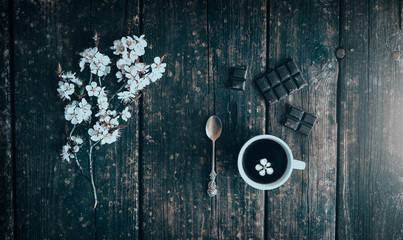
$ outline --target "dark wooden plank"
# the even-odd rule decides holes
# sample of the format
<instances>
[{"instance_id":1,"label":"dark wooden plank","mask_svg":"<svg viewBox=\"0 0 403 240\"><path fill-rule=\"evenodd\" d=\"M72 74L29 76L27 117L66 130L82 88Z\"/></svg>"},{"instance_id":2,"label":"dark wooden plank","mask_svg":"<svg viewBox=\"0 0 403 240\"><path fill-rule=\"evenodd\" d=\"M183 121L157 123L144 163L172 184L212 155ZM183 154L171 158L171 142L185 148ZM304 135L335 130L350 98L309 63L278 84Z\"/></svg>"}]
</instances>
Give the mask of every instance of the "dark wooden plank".
<instances>
[{"instance_id":1,"label":"dark wooden plank","mask_svg":"<svg viewBox=\"0 0 403 240\"><path fill-rule=\"evenodd\" d=\"M95 160L95 182L97 187L99 203L96 210L97 239L138 239L138 140L139 136L138 105L133 104L132 118L127 122L128 126L121 131L122 135L117 142L111 145L107 144L103 146L98 150L94 152ZM92 29L98 31L101 38L99 47L102 52L107 54L111 57L114 56L109 48L113 45L113 41L119 39L124 36L139 34L139 0L121 1L99 1L97 0L92 2ZM113 67L112 73L106 78L105 83L109 89L113 89L112 93L122 85L116 83L115 72L115 67ZM113 103L113 109L118 109L121 104L121 100L115 99Z\"/></svg>"},{"instance_id":2,"label":"dark wooden plank","mask_svg":"<svg viewBox=\"0 0 403 240\"><path fill-rule=\"evenodd\" d=\"M289 181L278 189L267 192L266 214L267 218L266 235L268 239L334 239L335 235L337 147L336 100L337 76L338 65L334 55L334 51L338 45L338 1L324 0L313 0L311 1L270 1L269 54L270 68L280 65L288 58L294 58L306 78L309 82L309 86L288 97L283 101L269 108L268 132L283 139L290 146L295 158L304 161L307 165L304 171L294 170ZM318 116L318 121L310 135L306 137L280 124L285 113L287 103L297 106Z\"/></svg>"},{"instance_id":3,"label":"dark wooden plank","mask_svg":"<svg viewBox=\"0 0 403 240\"><path fill-rule=\"evenodd\" d=\"M9 1L3 0L0 3L0 25L3 26L0 32L0 51L1 55L0 60L0 101L0 160L0 237L2 239L13 239L14 235L13 231L14 225L13 192L13 166L12 131L12 120L11 97L11 66L10 46L11 48L10 29L11 25L10 20Z\"/></svg>"},{"instance_id":4,"label":"dark wooden plank","mask_svg":"<svg viewBox=\"0 0 403 240\"><path fill-rule=\"evenodd\" d=\"M401 83L403 64L393 60L392 53L402 48L402 38L399 29L399 15L398 1L342 1L341 28L342 44L348 53L341 63L340 86L340 152L338 180L339 184L338 227L337 231L339 239L403 239L403 233L403 181L401 175L403 168L401 164L403 157L401 150L403 127L402 117L403 87Z\"/></svg>"},{"instance_id":5,"label":"dark wooden plank","mask_svg":"<svg viewBox=\"0 0 403 240\"><path fill-rule=\"evenodd\" d=\"M208 1L209 43L209 64L210 68L209 79L213 81L215 92L215 113L222 118L224 127L222 136L217 143L217 174L218 194L210 206L216 209L214 218L218 233L218 239L263 239L264 231L264 192L253 188L246 184L238 173L237 164L238 153L242 145L251 137L265 133L265 120L266 110L264 100L259 96L261 95L254 82L257 76L264 73L266 64L267 12L267 1L238 1ZM249 66L245 92L227 89L229 77L229 68L236 66Z\"/></svg>"},{"instance_id":6,"label":"dark wooden plank","mask_svg":"<svg viewBox=\"0 0 403 240\"><path fill-rule=\"evenodd\" d=\"M212 226L216 223L212 217L211 201L206 192L210 167L210 151L211 143L205 134L205 124L212 111L214 104L213 100L212 83L208 78L207 12L206 1L154 1L146 0L143 6L144 32L149 42L148 50L144 59L148 62L153 61L153 56L169 55L165 58L167 72L163 78L144 92L144 96L142 115L140 151L141 161L140 165L141 181L140 192L141 216L140 236L146 239L204 239L217 238L217 233Z\"/></svg>"},{"instance_id":7,"label":"dark wooden plank","mask_svg":"<svg viewBox=\"0 0 403 240\"><path fill-rule=\"evenodd\" d=\"M16 217L17 221L16 238L21 239L90 239L93 235L93 203L90 185L75 166L62 161L60 156L61 148L66 142L65 132L66 122L64 118L64 104L59 98L56 90L58 81L56 73L57 64L58 60L65 70L79 71L78 62L78 53L87 46L89 39L85 37L89 31L89 18L90 4L82 1L22 1L15 1L15 92L16 132Z\"/></svg>"}]
</instances>

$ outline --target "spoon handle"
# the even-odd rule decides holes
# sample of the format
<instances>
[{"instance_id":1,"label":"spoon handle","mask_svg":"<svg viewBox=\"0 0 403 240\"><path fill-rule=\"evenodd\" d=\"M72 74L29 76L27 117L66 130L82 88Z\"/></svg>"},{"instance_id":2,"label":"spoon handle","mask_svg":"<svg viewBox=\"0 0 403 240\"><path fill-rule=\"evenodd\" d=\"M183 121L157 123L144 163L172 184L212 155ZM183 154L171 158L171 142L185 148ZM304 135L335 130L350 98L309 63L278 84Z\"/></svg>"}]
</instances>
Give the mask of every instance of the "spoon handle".
<instances>
[{"instance_id":1,"label":"spoon handle","mask_svg":"<svg viewBox=\"0 0 403 240\"><path fill-rule=\"evenodd\" d=\"M213 196L217 195L217 188L216 184L215 179L217 175L215 171L215 141L212 141L213 145L212 150L212 170L210 174L209 173L210 178L210 182L208 184L208 188L207 192L210 197L215 197Z\"/></svg>"}]
</instances>

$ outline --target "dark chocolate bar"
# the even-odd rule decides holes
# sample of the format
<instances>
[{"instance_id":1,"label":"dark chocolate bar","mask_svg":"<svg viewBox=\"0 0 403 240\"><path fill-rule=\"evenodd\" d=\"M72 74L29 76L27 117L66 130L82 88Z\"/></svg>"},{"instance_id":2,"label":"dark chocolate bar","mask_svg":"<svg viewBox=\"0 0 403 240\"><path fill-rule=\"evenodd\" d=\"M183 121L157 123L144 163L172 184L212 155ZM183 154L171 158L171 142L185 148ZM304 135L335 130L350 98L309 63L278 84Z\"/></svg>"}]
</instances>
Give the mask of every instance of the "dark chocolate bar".
<instances>
[{"instance_id":1,"label":"dark chocolate bar","mask_svg":"<svg viewBox=\"0 0 403 240\"><path fill-rule=\"evenodd\" d=\"M272 92L267 95L270 95L270 101L266 95L265 98L270 103L274 103L297 91L304 87L308 85L298 67L293 59L271 71L265 77L263 76L256 80L258 86L263 95L270 90ZM273 96L277 98L275 102L272 98ZM236 76L241 76L242 74L240 73Z\"/></svg>"},{"instance_id":2,"label":"dark chocolate bar","mask_svg":"<svg viewBox=\"0 0 403 240\"><path fill-rule=\"evenodd\" d=\"M285 117L284 126L285 126L294 130L296 130L301 133L305 135L309 135L310 132L314 125L316 121L316 116L310 113L305 112L302 110L294 106L290 105L289 106L287 113Z\"/></svg>"},{"instance_id":3,"label":"dark chocolate bar","mask_svg":"<svg viewBox=\"0 0 403 240\"><path fill-rule=\"evenodd\" d=\"M245 84L247 77L247 72L248 68L246 67L236 67L231 70L230 83L229 88L231 89L243 91L245 90Z\"/></svg>"}]
</instances>

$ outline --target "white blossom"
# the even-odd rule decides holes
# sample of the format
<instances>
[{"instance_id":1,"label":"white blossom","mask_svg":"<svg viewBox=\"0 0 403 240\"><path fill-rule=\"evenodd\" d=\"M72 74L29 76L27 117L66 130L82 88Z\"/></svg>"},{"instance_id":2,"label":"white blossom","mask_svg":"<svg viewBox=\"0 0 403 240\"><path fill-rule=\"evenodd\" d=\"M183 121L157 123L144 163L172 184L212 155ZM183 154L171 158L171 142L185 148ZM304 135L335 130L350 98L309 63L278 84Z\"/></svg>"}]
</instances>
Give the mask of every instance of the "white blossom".
<instances>
[{"instance_id":1,"label":"white blossom","mask_svg":"<svg viewBox=\"0 0 403 240\"><path fill-rule=\"evenodd\" d=\"M72 145L72 149L74 153L77 153L79 151L80 147L83 143L83 139L79 136L71 136Z\"/></svg>"},{"instance_id":2,"label":"white blossom","mask_svg":"<svg viewBox=\"0 0 403 240\"><path fill-rule=\"evenodd\" d=\"M92 85L88 85L85 87L88 93L88 96L95 96L95 97L99 96L100 93L102 89L100 88L102 87L97 86L97 82L94 81L90 84Z\"/></svg>"},{"instance_id":3,"label":"white blossom","mask_svg":"<svg viewBox=\"0 0 403 240\"><path fill-rule=\"evenodd\" d=\"M60 81L59 82L59 88L56 90L59 92L59 96L63 99L66 99L71 100L70 95L72 95L73 94L75 89L74 88L74 84L66 82Z\"/></svg>"},{"instance_id":4,"label":"white blossom","mask_svg":"<svg viewBox=\"0 0 403 240\"><path fill-rule=\"evenodd\" d=\"M84 121L88 121L90 118L92 113L91 109L91 105L89 104L88 103L84 97L79 104L79 108L78 106L79 111L81 111L80 113L82 116Z\"/></svg>"},{"instance_id":5,"label":"white blossom","mask_svg":"<svg viewBox=\"0 0 403 240\"><path fill-rule=\"evenodd\" d=\"M90 64L91 73L98 75L100 77L104 76L110 73L110 67L108 66L111 62L109 57L99 52L97 52L92 60Z\"/></svg>"},{"instance_id":6,"label":"white blossom","mask_svg":"<svg viewBox=\"0 0 403 240\"><path fill-rule=\"evenodd\" d=\"M147 43L144 38L145 36L144 34L142 35L139 37L138 37L134 35L133 34L133 38L137 41L137 45L139 45L143 47L143 48L147 47Z\"/></svg>"},{"instance_id":7,"label":"white blossom","mask_svg":"<svg viewBox=\"0 0 403 240\"><path fill-rule=\"evenodd\" d=\"M135 43L134 39L129 36L127 37L122 37L121 41L123 45L127 48L131 50L134 49L136 41Z\"/></svg>"},{"instance_id":8,"label":"white blossom","mask_svg":"<svg viewBox=\"0 0 403 240\"><path fill-rule=\"evenodd\" d=\"M129 108L127 107L120 113L122 120L123 120L127 122L130 117L131 117L131 113L129 112Z\"/></svg>"},{"instance_id":9,"label":"white blossom","mask_svg":"<svg viewBox=\"0 0 403 240\"><path fill-rule=\"evenodd\" d=\"M117 141L118 136L119 138L120 133L118 129L116 129L116 130L108 132L107 134L103 136L101 143L102 145L106 143L109 144L113 143L113 142Z\"/></svg>"},{"instance_id":10,"label":"white blossom","mask_svg":"<svg viewBox=\"0 0 403 240\"><path fill-rule=\"evenodd\" d=\"M72 103L67 105L65 108L65 119L68 121L72 121L70 122L74 125L81 123L83 121L83 117L79 109L78 107L77 109L78 103L77 101L73 101Z\"/></svg>"},{"instance_id":11,"label":"white blossom","mask_svg":"<svg viewBox=\"0 0 403 240\"><path fill-rule=\"evenodd\" d=\"M61 155L62 159L63 160L64 160L70 163L71 158L74 158L74 154L72 153L71 148L69 144L67 144L62 147L62 151L60 155Z\"/></svg>"},{"instance_id":12,"label":"white blossom","mask_svg":"<svg viewBox=\"0 0 403 240\"><path fill-rule=\"evenodd\" d=\"M61 75L61 77L65 82L69 82L74 83L78 86L80 87L82 85L82 81L74 75L77 73L73 73L70 71L68 72L67 72Z\"/></svg>"},{"instance_id":13,"label":"white blossom","mask_svg":"<svg viewBox=\"0 0 403 240\"><path fill-rule=\"evenodd\" d=\"M271 168L271 163L265 158L264 158L260 160L260 164L257 164L254 169L258 171L260 176L265 176L267 172L268 175L272 175L274 171L272 167Z\"/></svg>"},{"instance_id":14,"label":"white blossom","mask_svg":"<svg viewBox=\"0 0 403 240\"><path fill-rule=\"evenodd\" d=\"M123 41L117 40L116 40L112 43L115 45L109 48L116 51L113 52L113 54L118 55L127 53L127 51L126 46L121 42Z\"/></svg>"},{"instance_id":15,"label":"white blossom","mask_svg":"<svg viewBox=\"0 0 403 240\"><path fill-rule=\"evenodd\" d=\"M95 56L98 52L98 48L96 47L92 48L85 49L82 53L81 51L80 56L82 56L79 63L81 73L83 71L86 63L92 64L90 63L92 63Z\"/></svg>"},{"instance_id":16,"label":"white blossom","mask_svg":"<svg viewBox=\"0 0 403 240\"><path fill-rule=\"evenodd\" d=\"M131 93L133 92L127 91L122 91L124 92L120 92L116 95L118 95L118 99L122 99L120 100L124 102L124 103L128 103L129 102L136 96L137 92L136 93L136 94Z\"/></svg>"},{"instance_id":17,"label":"white blossom","mask_svg":"<svg viewBox=\"0 0 403 240\"><path fill-rule=\"evenodd\" d=\"M91 139L91 140L96 142L102 139L104 135L108 134L107 133L107 130L106 130L101 126L99 122L97 122L93 127L88 130L88 133Z\"/></svg>"}]
</instances>

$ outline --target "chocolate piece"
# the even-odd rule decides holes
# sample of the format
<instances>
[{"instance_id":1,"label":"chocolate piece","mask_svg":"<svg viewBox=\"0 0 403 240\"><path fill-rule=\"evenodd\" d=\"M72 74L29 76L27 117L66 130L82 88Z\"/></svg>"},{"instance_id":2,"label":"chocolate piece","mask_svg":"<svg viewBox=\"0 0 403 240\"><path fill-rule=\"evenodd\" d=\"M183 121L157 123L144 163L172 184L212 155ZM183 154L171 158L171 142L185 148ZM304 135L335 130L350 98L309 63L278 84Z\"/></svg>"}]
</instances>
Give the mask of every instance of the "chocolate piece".
<instances>
[{"instance_id":1,"label":"chocolate piece","mask_svg":"<svg viewBox=\"0 0 403 240\"><path fill-rule=\"evenodd\" d=\"M294 60L292 59L290 62L286 63L288 69L291 74L292 75L296 75L294 74L300 73L300 71Z\"/></svg>"},{"instance_id":2,"label":"chocolate piece","mask_svg":"<svg viewBox=\"0 0 403 240\"><path fill-rule=\"evenodd\" d=\"M246 67L235 67L234 69L233 67L233 72L232 76L233 78L237 78L244 79L246 81L247 76L247 72L248 68Z\"/></svg>"},{"instance_id":3,"label":"chocolate piece","mask_svg":"<svg viewBox=\"0 0 403 240\"><path fill-rule=\"evenodd\" d=\"M303 77L298 67L293 59L271 71L266 75L266 78L262 77L256 80L260 90L263 94L270 90L273 92L270 94L275 94L278 100L280 100L300 89L308 85L307 81ZM278 101L267 101L273 103ZM240 76L242 74L236 74Z\"/></svg>"},{"instance_id":4,"label":"chocolate piece","mask_svg":"<svg viewBox=\"0 0 403 240\"><path fill-rule=\"evenodd\" d=\"M279 76L281 80L282 81L283 81L289 78L290 76L290 74L287 69L285 65L282 65L276 69Z\"/></svg>"},{"instance_id":5,"label":"chocolate piece","mask_svg":"<svg viewBox=\"0 0 403 240\"><path fill-rule=\"evenodd\" d=\"M279 100L280 100L286 97L287 95L287 93L285 89L282 84L279 84L273 88Z\"/></svg>"},{"instance_id":6,"label":"chocolate piece","mask_svg":"<svg viewBox=\"0 0 403 240\"><path fill-rule=\"evenodd\" d=\"M274 87L272 86L279 84L277 83L281 83L280 82L279 78L275 72L276 71L271 71L267 76L267 78L271 86Z\"/></svg>"},{"instance_id":7,"label":"chocolate piece","mask_svg":"<svg viewBox=\"0 0 403 240\"><path fill-rule=\"evenodd\" d=\"M276 96L273 91L274 90L269 89L271 90L268 90L268 91L264 93L264 97L269 104L272 104L277 102L278 100Z\"/></svg>"},{"instance_id":8,"label":"chocolate piece","mask_svg":"<svg viewBox=\"0 0 403 240\"><path fill-rule=\"evenodd\" d=\"M301 120L302 117L304 113L305 112L300 109L290 105L289 109L288 114L289 115L297 119L298 121Z\"/></svg>"},{"instance_id":9,"label":"chocolate piece","mask_svg":"<svg viewBox=\"0 0 403 240\"><path fill-rule=\"evenodd\" d=\"M308 124L309 125L313 126L316 120L316 116L313 115L309 113L305 113L302 119L302 121Z\"/></svg>"},{"instance_id":10,"label":"chocolate piece","mask_svg":"<svg viewBox=\"0 0 403 240\"><path fill-rule=\"evenodd\" d=\"M232 68L230 79L230 84L229 88L231 89L243 91L245 90L245 83L247 75L247 67L234 67L236 68Z\"/></svg>"},{"instance_id":11,"label":"chocolate piece","mask_svg":"<svg viewBox=\"0 0 403 240\"><path fill-rule=\"evenodd\" d=\"M307 83L301 74L299 74L293 77L293 78L297 85L298 85L298 89L300 89L307 85Z\"/></svg>"},{"instance_id":12,"label":"chocolate piece","mask_svg":"<svg viewBox=\"0 0 403 240\"><path fill-rule=\"evenodd\" d=\"M245 91L245 81L239 81L235 79L231 79L231 86L230 84L229 88L235 90Z\"/></svg>"},{"instance_id":13,"label":"chocolate piece","mask_svg":"<svg viewBox=\"0 0 403 240\"><path fill-rule=\"evenodd\" d=\"M256 80L257 85L258 83L259 88L261 91L263 93L270 89L270 85L269 85L268 81L265 76L262 76L262 77Z\"/></svg>"},{"instance_id":14,"label":"chocolate piece","mask_svg":"<svg viewBox=\"0 0 403 240\"><path fill-rule=\"evenodd\" d=\"M314 125L316 120L316 116L310 113L305 112L302 110L298 108L291 105L289 105L289 109L288 110L285 118L284 125L285 126L294 130L296 130L301 133L305 135L309 135L310 132Z\"/></svg>"},{"instance_id":15,"label":"chocolate piece","mask_svg":"<svg viewBox=\"0 0 403 240\"><path fill-rule=\"evenodd\" d=\"M288 79L283 82L283 83L285 87L286 88L289 95L290 95L295 92L298 88L297 86L291 78Z\"/></svg>"},{"instance_id":16,"label":"chocolate piece","mask_svg":"<svg viewBox=\"0 0 403 240\"><path fill-rule=\"evenodd\" d=\"M299 120L289 115L288 114L284 123L284 126L288 127L294 130L297 130L300 122L299 121Z\"/></svg>"},{"instance_id":17,"label":"chocolate piece","mask_svg":"<svg viewBox=\"0 0 403 240\"><path fill-rule=\"evenodd\" d=\"M301 123L298 129L298 133L299 132L307 136L308 136L311 130L311 127L303 123Z\"/></svg>"}]
</instances>

